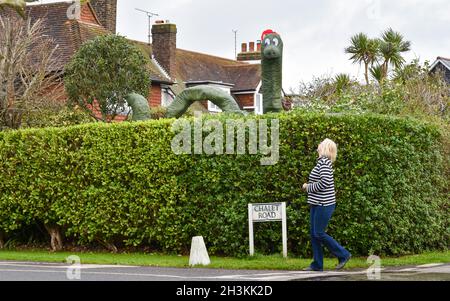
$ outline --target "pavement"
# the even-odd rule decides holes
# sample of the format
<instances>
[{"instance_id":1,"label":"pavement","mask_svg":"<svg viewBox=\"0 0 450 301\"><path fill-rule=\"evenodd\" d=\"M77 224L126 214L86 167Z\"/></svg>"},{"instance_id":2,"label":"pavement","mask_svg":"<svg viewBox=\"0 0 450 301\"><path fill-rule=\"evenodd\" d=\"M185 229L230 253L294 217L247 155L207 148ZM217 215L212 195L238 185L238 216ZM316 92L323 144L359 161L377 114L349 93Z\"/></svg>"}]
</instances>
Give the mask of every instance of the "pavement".
<instances>
[{"instance_id":1,"label":"pavement","mask_svg":"<svg viewBox=\"0 0 450 301\"><path fill-rule=\"evenodd\" d=\"M313 272L300 271L240 270L207 269L199 268L169 268L105 265L84 264L77 266L72 266L67 264L0 261L0 281L312 281L327 281L346 280L350 281L385 280L389 281L406 280L437 280L450 281L450 263L440 263L417 266L390 268L381 268L379 275L371 272L369 280L367 270L360 269L356 270Z\"/></svg>"}]
</instances>

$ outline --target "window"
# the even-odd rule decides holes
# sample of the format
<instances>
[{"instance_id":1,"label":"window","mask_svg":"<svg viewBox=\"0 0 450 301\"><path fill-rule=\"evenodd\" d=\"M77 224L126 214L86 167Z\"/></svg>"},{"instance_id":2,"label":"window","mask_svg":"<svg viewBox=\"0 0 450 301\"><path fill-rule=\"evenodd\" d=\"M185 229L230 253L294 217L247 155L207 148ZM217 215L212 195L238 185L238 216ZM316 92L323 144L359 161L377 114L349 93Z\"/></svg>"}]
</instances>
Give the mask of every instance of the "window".
<instances>
[{"instance_id":1,"label":"window","mask_svg":"<svg viewBox=\"0 0 450 301\"><path fill-rule=\"evenodd\" d=\"M118 107L116 111L116 114L122 116L128 116L132 110L132 108L125 102L123 105L123 106Z\"/></svg>"},{"instance_id":2,"label":"window","mask_svg":"<svg viewBox=\"0 0 450 301\"><path fill-rule=\"evenodd\" d=\"M216 105L210 101L208 101L208 111L212 112L216 112L218 113L223 111Z\"/></svg>"}]
</instances>

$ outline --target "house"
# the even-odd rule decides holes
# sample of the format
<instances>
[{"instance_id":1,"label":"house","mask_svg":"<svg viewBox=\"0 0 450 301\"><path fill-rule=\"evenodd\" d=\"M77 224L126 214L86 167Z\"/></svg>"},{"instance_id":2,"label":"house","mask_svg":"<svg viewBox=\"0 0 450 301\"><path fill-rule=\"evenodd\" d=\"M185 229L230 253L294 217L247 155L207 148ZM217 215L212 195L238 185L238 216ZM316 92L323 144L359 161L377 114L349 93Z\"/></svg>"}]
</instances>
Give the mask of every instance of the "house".
<instances>
[{"instance_id":1,"label":"house","mask_svg":"<svg viewBox=\"0 0 450 301\"><path fill-rule=\"evenodd\" d=\"M152 26L153 44L129 40L144 52L150 61L148 68L152 84L148 99L150 107L168 106L183 89L201 84L214 86L225 90L234 97L242 109L258 114L262 113L262 96L259 92L261 85L261 67L258 58L258 54L254 47L254 42L250 43L251 52L245 48L238 60L233 60L177 48L177 28L175 24L158 21ZM40 18L44 20L44 26L47 34L53 38L58 45L59 70L48 70L52 71L63 71L65 66L83 43L101 35L116 33L117 0L93 0L82 5L80 13L71 15L67 14L73 9L73 2L62 2L43 4L27 5L26 14L33 20ZM197 109L213 112L221 111L214 105L206 100L197 105ZM117 121L124 120L127 116L118 116Z\"/></svg>"},{"instance_id":2,"label":"house","mask_svg":"<svg viewBox=\"0 0 450 301\"><path fill-rule=\"evenodd\" d=\"M242 109L257 113L262 113L262 97L259 91L261 84L261 66L257 63L249 63L249 59L243 60L233 60L196 52L180 49L176 47L177 28L175 24L167 23L163 21L157 21L152 27L152 33L153 43L150 45L146 43L139 43L141 47L152 59L160 68L163 73L175 83L169 88L173 95L177 95L186 88L192 87L198 85L210 85L225 90L233 96ZM203 106L211 112L216 112L220 111L217 107L210 102L204 101ZM151 103L152 106L156 105L167 106L171 101L170 97L163 97L161 103Z\"/></svg>"},{"instance_id":3,"label":"house","mask_svg":"<svg viewBox=\"0 0 450 301\"><path fill-rule=\"evenodd\" d=\"M433 73L438 72L442 72L444 76L445 81L449 84L450 84L450 58L438 57L435 62L431 65L430 72Z\"/></svg>"}]
</instances>

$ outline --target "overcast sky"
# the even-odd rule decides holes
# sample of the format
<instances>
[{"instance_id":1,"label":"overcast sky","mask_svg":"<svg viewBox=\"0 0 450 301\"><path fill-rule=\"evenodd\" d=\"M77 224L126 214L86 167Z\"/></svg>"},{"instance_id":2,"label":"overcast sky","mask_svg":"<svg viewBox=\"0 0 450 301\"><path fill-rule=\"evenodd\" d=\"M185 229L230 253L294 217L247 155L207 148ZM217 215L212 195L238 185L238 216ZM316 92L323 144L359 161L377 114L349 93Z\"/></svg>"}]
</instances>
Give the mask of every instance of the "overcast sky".
<instances>
[{"instance_id":1,"label":"overcast sky","mask_svg":"<svg viewBox=\"0 0 450 301\"><path fill-rule=\"evenodd\" d=\"M450 57L450 0L277 0L118 0L118 33L135 40L148 41L148 18L144 13L134 10L138 8L160 14L152 20L158 19L169 20L178 26L177 45L180 48L234 59L234 34L231 30L238 30L238 52L241 42L257 41L265 29L272 29L280 34L284 42L284 89L297 88L299 81L309 81L314 77L339 73L346 73L363 80L363 68L352 64L344 52L351 36L359 32L364 32L373 37L379 36L381 32L389 27L402 33L412 44L412 51L406 55L408 61L417 58L432 61L438 56Z\"/></svg>"}]
</instances>

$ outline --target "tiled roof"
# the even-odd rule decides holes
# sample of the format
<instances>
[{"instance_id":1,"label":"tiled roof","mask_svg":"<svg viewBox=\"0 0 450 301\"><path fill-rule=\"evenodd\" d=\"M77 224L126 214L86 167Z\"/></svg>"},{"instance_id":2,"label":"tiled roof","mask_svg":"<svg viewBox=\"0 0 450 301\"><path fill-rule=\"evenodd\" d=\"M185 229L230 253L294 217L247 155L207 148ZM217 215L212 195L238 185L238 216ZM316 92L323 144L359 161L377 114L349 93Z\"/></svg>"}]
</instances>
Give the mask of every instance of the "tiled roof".
<instances>
[{"instance_id":1,"label":"tiled roof","mask_svg":"<svg viewBox=\"0 0 450 301\"><path fill-rule=\"evenodd\" d=\"M75 52L77 46L74 42L74 36L79 36L79 29L75 21L72 21L67 18L67 10L71 4L67 3L51 3L53 4L27 6L26 11L26 15L34 22L38 19L42 19L45 33L53 39L58 48L57 54L60 62L57 67L59 67L61 71L68 62ZM55 69L50 71L56 71Z\"/></svg>"},{"instance_id":2,"label":"tiled roof","mask_svg":"<svg viewBox=\"0 0 450 301\"><path fill-rule=\"evenodd\" d=\"M241 91L256 90L261 81L261 64L245 64L247 65L242 64L242 65L231 66L227 66L226 68L229 74L230 78L232 78L235 84L234 88L231 90L236 92Z\"/></svg>"},{"instance_id":3,"label":"tiled roof","mask_svg":"<svg viewBox=\"0 0 450 301\"><path fill-rule=\"evenodd\" d=\"M233 84L232 92L256 90L261 80L260 71L262 67L258 64L250 64L210 55L181 49L177 49L176 52L176 84L172 88L176 94L180 93L185 87L185 82L221 82L227 84ZM152 52L152 46L147 43L132 41L148 55L151 56Z\"/></svg>"},{"instance_id":4,"label":"tiled roof","mask_svg":"<svg viewBox=\"0 0 450 301\"><path fill-rule=\"evenodd\" d=\"M155 61L151 60L151 62L149 61L148 67L152 75L151 77L152 81L155 81L165 83L173 83L174 81L164 74L164 72L160 70L160 69ZM152 50L151 46L147 43L138 41L130 40L133 43L144 53L146 57L151 58L152 56Z\"/></svg>"},{"instance_id":5,"label":"tiled roof","mask_svg":"<svg viewBox=\"0 0 450 301\"><path fill-rule=\"evenodd\" d=\"M45 32L48 36L52 37L58 48L57 54L59 62L54 70L48 71L60 71L64 69L65 65L69 63L76 51L80 48L82 44L101 35L111 34L105 28L98 24L98 21L94 18L95 22L86 22L82 20L72 20L67 17L67 12L72 3L68 2L59 2L40 5L29 5L26 9L26 15L29 16L32 22L38 19L42 19ZM148 67L150 74L152 80L171 82L158 68L153 61L148 60ZM1 15L6 15L11 18L11 14L16 14L9 11L4 11Z\"/></svg>"},{"instance_id":6,"label":"tiled roof","mask_svg":"<svg viewBox=\"0 0 450 301\"><path fill-rule=\"evenodd\" d=\"M258 64L250 64L224 58L186 50L177 49L176 54L177 63L176 78L171 80L153 60L149 60L148 67L152 80L167 83L171 83L176 80L177 84L173 86L173 90L177 94L183 90L186 82L200 82L204 81L219 82L233 84L232 92L256 90L261 80L260 74L261 66ZM48 35L52 37L58 46L58 55L60 62L58 68L62 70L82 44L100 35L108 34L109 32L103 27L99 25L97 20L93 23L77 20L71 20L67 18L67 10L72 3L68 2L59 2L40 5L33 5L27 6L26 12L32 20L43 19L45 29ZM152 46L146 43L135 41L131 41L137 46L150 58L152 53Z\"/></svg>"},{"instance_id":7,"label":"tiled roof","mask_svg":"<svg viewBox=\"0 0 450 301\"><path fill-rule=\"evenodd\" d=\"M185 82L191 82L212 81L233 84L232 92L248 90L255 90L259 84L261 79L260 74L260 65L244 63L228 59L210 55L179 49L177 49L177 78L181 79Z\"/></svg>"}]
</instances>

